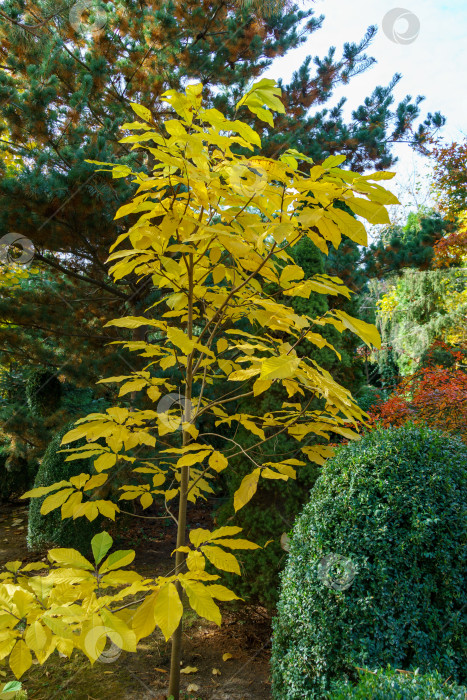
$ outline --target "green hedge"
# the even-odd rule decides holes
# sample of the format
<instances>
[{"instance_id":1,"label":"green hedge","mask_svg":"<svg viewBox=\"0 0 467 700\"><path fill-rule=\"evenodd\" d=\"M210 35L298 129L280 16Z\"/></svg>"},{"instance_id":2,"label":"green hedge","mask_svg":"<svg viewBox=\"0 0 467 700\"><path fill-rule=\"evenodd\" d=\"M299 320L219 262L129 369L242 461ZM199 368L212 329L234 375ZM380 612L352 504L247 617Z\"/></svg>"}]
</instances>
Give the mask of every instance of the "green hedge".
<instances>
[{"instance_id":1,"label":"green hedge","mask_svg":"<svg viewBox=\"0 0 467 700\"><path fill-rule=\"evenodd\" d=\"M404 673L389 668L385 670L379 670L375 673L362 671L360 675L360 680L356 686L347 681L336 682L331 692L326 696L328 700L458 700L464 700L467 696L467 688L449 682L436 672L430 674Z\"/></svg>"},{"instance_id":2,"label":"green hedge","mask_svg":"<svg viewBox=\"0 0 467 700\"><path fill-rule=\"evenodd\" d=\"M282 700L300 700L319 697L328 690L330 681L345 676L354 679L355 667L385 668L389 664L396 668L410 670L417 668L423 673L435 670L457 682L465 682L467 675L467 642L464 625L467 605L467 524L466 517L467 489L467 447L460 441L424 427L406 426L373 431L358 442L342 447L326 465L312 492L311 499L294 526L289 559L282 580L281 595L273 628L273 697Z\"/></svg>"},{"instance_id":3,"label":"green hedge","mask_svg":"<svg viewBox=\"0 0 467 700\"><path fill-rule=\"evenodd\" d=\"M86 555L90 553L90 541L95 534L103 529L103 518L100 516L90 523L84 516L75 520L68 518L62 521L60 509L55 510L45 516L40 513L40 509L45 497L31 499L29 507L28 530L27 544L30 549L41 549L53 546L66 547L72 547ZM53 438L49 444L43 458L34 483L34 488L41 486L47 486L81 473L95 473L90 460L74 460L69 462L65 461L67 454L59 451L63 449L60 444L63 437L73 425L68 425L60 430ZM77 446L84 444L84 440L73 444Z\"/></svg>"}]
</instances>

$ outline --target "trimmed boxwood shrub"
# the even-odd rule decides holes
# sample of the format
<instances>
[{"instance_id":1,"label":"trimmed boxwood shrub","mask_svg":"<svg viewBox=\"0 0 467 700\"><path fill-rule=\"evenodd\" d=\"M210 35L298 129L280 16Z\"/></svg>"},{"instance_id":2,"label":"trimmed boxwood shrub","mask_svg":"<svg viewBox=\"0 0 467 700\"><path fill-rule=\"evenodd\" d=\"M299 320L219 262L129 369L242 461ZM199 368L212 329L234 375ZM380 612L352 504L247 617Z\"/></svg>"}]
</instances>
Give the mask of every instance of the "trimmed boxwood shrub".
<instances>
[{"instance_id":1,"label":"trimmed boxwood shrub","mask_svg":"<svg viewBox=\"0 0 467 700\"><path fill-rule=\"evenodd\" d=\"M466 687L453 684L446 680L437 672L430 674L402 673L389 668L385 670L379 670L375 673L368 671L361 671L359 683L355 686L348 681L335 682L331 692L326 696L328 700L377 700L465 700L467 693Z\"/></svg>"},{"instance_id":2,"label":"trimmed boxwood shrub","mask_svg":"<svg viewBox=\"0 0 467 700\"><path fill-rule=\"evenodd\" d=\"M95 534L103 529L103 520L101 516L90 522L84 516L74 520L70 518L62 520L60 509L55 510L45 516L40 513L40 509L45 497L40 498L31 498L29 506L28 531L27 541L29 549L41 549L51 547L73 547L85 555L90 554L90 541ZM47 486L81 473L95 473L91 460L74 460L66 463L67 453L60 452L62 437L73 427L71 423L56 433L47 448L36 476L34 487ZM83 440L72 444L78 446L85 444Z\"/></svg>"},{"instance_id":3,"label":"trimmed boxwood shrub","mask_svg":"<svg viewBox=\"0 0 467 700\"><path fill-rule=\"evenodd\" d=\"M311 494L311 499L294 526L288 563L283 575L278 614L274 621L272 667L273 697L282 700L321 698L328 689L330 681L345 676L356 681L355 667L385 668L389 664L396 668L424 672L435 670L457 682L465 682L467 675L467 641L465 633L465 618L467 605L466 566L467 446L460 441L424 427L408 425L401 428L380 429L369 433L361 441L338 448L334 458L328 461Z\"/></svg>"}]
</instances>

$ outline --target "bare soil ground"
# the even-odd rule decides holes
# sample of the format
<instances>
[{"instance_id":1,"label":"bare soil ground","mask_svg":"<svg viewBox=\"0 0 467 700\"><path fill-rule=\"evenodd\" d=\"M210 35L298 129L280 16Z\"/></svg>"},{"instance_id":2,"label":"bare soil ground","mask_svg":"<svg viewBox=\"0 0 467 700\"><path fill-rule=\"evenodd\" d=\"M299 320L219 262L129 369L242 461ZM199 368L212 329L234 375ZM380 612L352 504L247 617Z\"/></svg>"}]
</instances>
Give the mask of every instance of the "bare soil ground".
<instances>
[{"instance_id":1,"label":"bare soil ground","mask_svg":"<svg viewBox=\"0 0 467 700\"><path fill-rule=\"evenodd\" d=\"M221 627L199 618L189 609L184 614L182 669L188 667L197 668L195 672L182 675L182 696L187 700L268 700L270 696L269 670L270 618L266 610L258 606L227 603L222 605L223 618ZM55 652L42 667L37 663L21 678L30 700L164 700L167 696L170 646L157 630L151 636L140 641L137 654L109 650L106 662L97 661L92 668L86 657L76 650L70 659L61 657ZM119 538L118 547L136 549L134 568L142 574L165 574L174 566L170 554L174 545L174 531L169 522L162 521L162 526L138 519L136 526L126 529L124 538ZM27 523L27 506L8 504L0 506L0 564L13 560L32 561L40 559L45 553L29 553L26 545ZM191 519L197 526L211 527L209 512L201 509L190 512ZM1 681L13 680L9 667L5 663L0 669ZM221 660L224 653L233 655L226 661Z\"/></svg>"}]
</instances>

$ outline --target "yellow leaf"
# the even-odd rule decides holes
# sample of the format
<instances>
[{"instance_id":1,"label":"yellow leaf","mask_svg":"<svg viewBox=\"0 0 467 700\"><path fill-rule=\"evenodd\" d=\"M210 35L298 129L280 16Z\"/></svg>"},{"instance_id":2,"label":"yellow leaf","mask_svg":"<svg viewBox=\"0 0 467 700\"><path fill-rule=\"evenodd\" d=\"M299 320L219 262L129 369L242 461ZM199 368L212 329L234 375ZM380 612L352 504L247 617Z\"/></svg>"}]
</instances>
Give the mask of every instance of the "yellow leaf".
<instances>
[{"instance_id":1,"label":"yellow leaf","mask_svg":"<svg viewBox=\"0 0 467 700\"><path fill-rule=\"evenodd\" d=\"M158 387L154 386L151 386L147 388L147 394L150 399L154 402L158 400L161 395L161 392Z\"/></svg>"},{"instance_id":2,"label":"yellow leaf","mask_svg":"<svg viewBox=\"0 0 467 700\"><path fill-rule=\"evenodd\" d=\"M345 327L353 332L361 338L369 347L373 344L377 349L381 349L381 337L376 327L361 320L352 317L343 311L339 310L335 310L333 315L341 320Z\"/></svg>"},{"instance_id":3,"label":"yellow leaf","mask_svg":"<svg viewBox=\"0 0 467 700\"><path fill-rule=\"evenodd\" d=\"M208 530L200 528L197 528L189 531L189 538L194 547L199 547L200 544L209 540L211 536L211 532Z\"/></svg>"},{"instance_id":4,"label":"yellow leaf","mask_svg":"<svg viewBox=\"0 0 467 700\"><path fill-rule=\"evenodd\" d=\"M0 660L5 658L10 653L16 642L16 638L8 638L0 642Z\"/></svg>"},{"instance_id":5,"label":"yellow leaf","mask_svg":"<svg viewBox=\"0 0 467 700\"><path fill-rule=\"evenodd\" d=\"M224 546L230 549L237 550L235 549L241 550L256 549L261 547L255 543L242 539L216 539L211 541L213 544L217 544L221 546Z\"/></svg>"},{"instance_id":6,"label":"yellow leaf","mask_svg":"<svg viewBox=\"0 0 467 700\"><path fill-rule=\"evenodd\" d=\"M13 602L17 609L17 615L21 618L25 616L29 613L31 604L33 600L33 597L31 593L23 589L17 589L14 593L12 598Z\"/></svg>"},{"instance_id":7,"label":"yellow leaf","mask_svg":"<svg viewBox=\"0 0 467 700\"><path fill-rule=\"evenodd\" d=\"M289 265L282 270L280 278L280 282L281 286L283 286L291 281L295 281L303 279L305 274L302 268L296 265Z\"/></svg>"},{"instance_id":8,"label":"yellow leaf","mask_svg":"<svg viewBox=\"0 0 467 700\"><path fill-rule=\"evenodd\" d=\"M80 425L79 427L75 428L70 431L66 433L62 439L61 444L64 445L77 440L81 438L86 436L90 428L88 425Z\"/></svg>"},{"instance_id":9,"label":"yellow leaf","mask_svg":"<svg viewBox=\"0 0 467 700\"><path fill-rule=\"evenodd\" d=\"M217 529L212 532L209 539L217 539L222 537L226 537L238 534L242 531L242 528L235 526L224 526Z\"/></svg>"},{"instance_id":10,"label":"yellow leaf","mask_svg":"<svg viewBox=\"0 0 467 700\"><path fill-rule=\"evenodd\" d=\"M113 467L116 463L117 459L117 455L113 453L108 452L98 457L94 462L94 466L96 471L100 472L106 469Z\"/></svg>"},{"instance_id":11,"label":"yellow leaf","mask_svg":"<svg viewBox=\"0 0 467 700\"><path fill-rule=\"evenodd\" d=\"M115 516L116 512L119 512L119 508L113 503L109 501L101 500L97 500L94 502L100 513L105 517L115 520Z\"/></svg>"},{"instance_id":12,"label":"yellow leaf","mask_svg":"<svg viewBox=\"0 0 467 700\"><path fill-rule=\"evenodd\" d=\"M84 492L99 487L105 483L109 475L103 474L96 474L98 475L93 475L85 485Z\"/></svg>"},{"instance_id":13,"label":"yellow leaf","mask_svg":"<svg viewBox=\"0 0 467 700\"><path fill-rule=\"evenodd\" d=\"M193 692L195 693L199 690L199 686L195 684L189 684L187 688L187 692L189 693Z\"/></svg>"},{"instance_id":14,"label":"yellow leaf","mask_svg":"<svg viewBox=\"0 0 467 700\"><path fill-rule=\"evenodd\" d=\"M272 383L272 380L267 380L259 379L254 382L253 387L254 396L258 396L259 395L265 391L268 390Z\"/></svg>"},{"instance_id":15,"label":"yellow leaf","mask_svg":"<svg viewBox=\"0 0 467 700\"><path fill-rule=\"evenodd\" d=\"M20 679L23 674L29 669L32 664L32 656L30 651L26 644L23 640L18 640L10 654L9 661L10 667L17 679Z\"/></svg>"},{"instance_id":16,"label":"yellow leaf","mask_svg":"<svg viewBox=\"0 0 467 700\"><path fill-rule=\"evenodd\" d=\"M213 668L212 671L212 675L221 675L221 673L219 669L215 668Z\"/></svg>"},{"instance_id":17,"label":"yellow leaf","mask_svg":"<svg viewBox=\"0 0 467 700\"><path fill-rule=\"evenodd\" d=\"M45 487L41 487L35 488L23 494L21 498L37 497L41 497L53 491L56 491L64 486L69 486L71 482L65 481L61 481L49 486Z\"/></svg>"},{"instance_id":18,"label":"yellow leaf","mask_svg":"<svg viewBox=\"0 0 467 700\"><path fill-rule=\"evenodd\" d=\"M186 560L187 566L190 571L197 571L205 569L205 559L201 552L195 550L195 551L190 550Z\"/></svg>"},{"instance_id":19,"label":"yellow leaf","mask_svg":"<svg viewBox=\"0 0 467 700\"><path fill-rule=\"evenodd\" d=\"M133 110L137 115L138 116L148 122L149 122L153 121L152 116L152 115L149 109L136 103L130 102L130 104Z\"/></svg>"},{"instance_id":20,"label":"yellow leaf","mask_svg":"<svg viewBox=\"0 0 467 700\"><path fill-rule=\"evenodd\" d=\"M301 452L303 452L308 458L321 466L324 465L327 459L333 456L334 452L333 447L316 445L312 447L305 447L301 448Z\"/></svg>"},{"instance_id":21,"label":"yellow leaf","mask_svg":"<svg viewBox=\"0 0 467 700\"><path fill-rule=\"evenodd\" d=\"M70 482L75 488L80 489L88 482L90 478L89 474L86 474L82 473L82 474L72 477L70 477Z\"/></svg>"},{"instance_id":22,"label":"yellow leaf","mask_svg":"<svg viewBox=\"0 0 467 700\"><path fill-rule=\"evenodd\" d=\"M249 502L256 492L259 478L261 471L258 467L250 474L244 477L239 488L234 495L234 508L236 512Z\"/></svg>"},{"instance_id":23,"label":"yellow leaf","mask_svg":"<svg viewBox=\"0 0 467 700\"><path fill-rule=\"evenodd\" d=\"M214 622L220 626L221 624L221 614L217 605L214 601L207 588L202 583L181 578L180 581L188 597L190 605L201 617Z\"/></svg>"},{"instance_id":24,"label":"yellow leaf","mask_svg":"<svg viewBox=\"0 0 467 700\"><path fill-rule=\"evenodd\" d=\"M224 662L230 659L231 658L233 658L232 654L228 653L224 653L222 657L222 659Z\"/></svg>"},{"instance_id":25,"label":"yellow leaf","mask_svg":"<svg viewBox=\"0 0 467 700\"><path fill-rule=\"evenodd\" d=\"M167 328L167 336L172 343L174 345L181 349L185 355L189 355L193 350L196 344L196 338L190 340L187 335L181 330L176 328Z\"/></svg>"},{"instance_id":26,"label":"yellow leaf","mask_svg":"<svg viewBox=\"0 0 467 700\"><path fill-rule=\"evenodd\" d=\"M262 477L264 478L273 479L278 479L287 480L288 478L286 475L276 472L267 467L267 468L263 469L262 473Z\"/></svg>"},{"instance_id":27,"label":"yellow leaf","mask_svg":"<svg viewBox=\"0 0 467 700\"><path fill-rule=\"evenodd\" d=\"M196 667L187 666L187 667L180 669L180 673L183 674L189 674L196 673L198 670L198 668Z\"/></svg>"},{"instance_id":28,"label":"yellow leaf","mask_svg":"<svg viewBox=\"0 0 467 700\"><path fill-rule=\"evenodd\" d=\"M264 380L283 379L287 379L293 376L298 368L300 363L300 358L287 355L280 355L278 356L270 357L262 361L260 379Z\"/></svg>"},{"instance_id":29,"label":"yellow leaf","mask_svg":"<svg viewBox=\"0 0 467 700\"><path fill-rule=\"evenodd\" d=\"M130 564L134 559L136 553L132 550L121 550L114 552L104 561L99 570L99 573L103 573L109 571L121 568Z\"/></svg>"},{"instance_id":30,"label":"yellow leaf","mask_svg":"<svg viewBox=\"0 0 467 700\"><path fill-rule=\"evenodd\" d=\"M152 505L153 501L153 496L149 493L145 493L141 496L140 500L141 506L142 504L143 509L145 509Z\"/></svg>"},{"instance_id":31,"label":"yellow leaf","mask_svg":"<svg viewBox=\"0 0 467 700\"><path fill-rule=\"evenodd\" d=\"M47 641L47 635L43 627L37 619L35 622L30 625L27 629L25 636L25 641L29 648L36 652L40 652L45 646Z\"/></svg>"},{"instance_id":32,"label":"yellow leaf","mask_svg":"<svg viewBox=\"0 0 467 700\"><path fill-rule=\"evenodd\" d=\"M159 591L155 591L149 595L137 609L132 618L132 627L136 635L138 642L141 638L151 635L156 626L156 621L154 613L154 605Z\"/></svg>"},{"instance_id":33,"label":"yellow leaf","mask_svg":"<svg viewBox=\"0 0 467 700\"><path fill-rule=\"evenodd\" d=\"M211 453L211 450L203 450L198 452L185 454L178 460L176 465L178 469L179 468L187 466L191 466L196 463L203 461L205 457Z\"/></svg>"},{"instance_id":34,"label":"yellow leaf","mask_svg":"<svg viewBox=\"0 0 467 700\"><path fill-rule=\"evenodd\" d=\"M68 498L75 490L72 488L68 488L51 495L46 498L42 504L40 511L41 515L45 515L49 513L53 510L60 507Z\"/></svg>"},{"instance_id":35,"label":"yellow leaf","mask_svg":"<svg viewBox=\"0 0 467 700\"><path fill-rule=\"evenodd\" d=\"M218 473L224 470L228 465L228 461L224 455L218 451L214 451L209 458L208 462L210 467L211 468Z\"/></svg>"},{"instance_id":36,"label":"yellow leaf","mask_svg":"<svg viewBox=\"0 0 467 700\"><path fill-rule=\"evenodd\" d=\"M92 564L82 555L76 549L66 548L60 548L56 549L52 549L48 551L49 558L63 566L72 567L91 571L95 569Z\"/></svg>"},{"instance_id":37,"label":"yellow leaf","mask_svg":"<svg viewBox=\"0 0 467 700\"><path fill-rule=\"evenodd\" d=\"M240 569L236 557L230 553L224 552L219 546L202 546L201 550L213 565L220 570L231 572L240 575Z\"/></svg>"},{"instance_id":38,"label":"yellow leaf","mask_svg":"<svg viewBox=\"0 0 467 700\"><path fill-rule=\"evenodd\" d=\"M366 219L369 223L376 224L390 224L390 221L388 213L384 205L361 198L351 197L345 201L355 214L356 214Z\"/></svg>"},{"instance_id":39,"label":"yellow leaf","mask_svg":"<svg viewBox=\"0 0 467 700\"><path fill-rule=\"evenodd\" d=\"M107 634L113 643L118 647L126 651L135 652L136 650L136 636L133 630L129 629L123 620L103 608L100 611L101 618L107 628Z\"/></svg>"},{"instance_id":40,"label":"yellow leaf","mask_svg":"<svg viewBox=\"0 0 467 700\"><path fill-rule=\"evenodd\" d=\"M242 600L235 593L224 586L217 584L213 584L206 587L210 595L214 598L221 601Z\"/></svg>"},{"instance_id":41,"label":"yellow leaf","mask_svg":"<svg viewBox=\"0 0 467 700\"><path fill-rule=\"evenodd\" d=\"M173 583L166 583L159 591L156 598L154 606L154 616L157 624L160 628L167 642L177 628L181 619L183 611L183 607L178 593Z\"/></svg>"}]
</instances>

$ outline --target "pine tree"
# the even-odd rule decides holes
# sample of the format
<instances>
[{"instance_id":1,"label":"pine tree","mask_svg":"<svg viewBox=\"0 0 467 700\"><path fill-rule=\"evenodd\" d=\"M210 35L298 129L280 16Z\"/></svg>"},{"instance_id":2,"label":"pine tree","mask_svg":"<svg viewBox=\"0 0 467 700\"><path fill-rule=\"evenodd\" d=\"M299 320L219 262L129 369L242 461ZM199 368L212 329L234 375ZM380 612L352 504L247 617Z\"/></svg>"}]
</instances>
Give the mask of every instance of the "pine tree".
<instances>
[{"instance_id":1,"label":"pine tree","mask_svg":"<svg viewBox=\"0 0 467 700\"><path fill-rule=\"evenodd\" d=\"M0 346L0 365L13 361L61 374L65 380L83 388L92 386L99 376L135 367L135 361L110 342L129 335L116 329L102 329L106 320L124 312L137 315L148 302L147 281L133 272L116 282L109 277L105 262L110 245L132 220L130 216L113 221L114 211L129 199L135 188L124 179L127 165L148 173L153 156L149 150L134 152L130 143L120 143L122 125L135 119L129 103L143 104L153 111L156 121L164 116L158 97L167 88L177 89L188 81L202 81L208 103L229 113L248 82L269 67L273 59L300 45L322 25L323 18L293 6L277 7L268 13L227 0L180 1L152 0L143 4L125 0L102 6L103 15L76 18L71 9L51 0L38 0L30 11L20 0L7 0L0 11L0 120L9 136L0 142L6 153L14 154L21 164L14 174L0 163L0 236L15 230L34 242L37 273L1 292L0 321L3 325ZM386 168L393 162L391 143L400 138L409 139L420 149L432 130L442 123L441 115L429 115L419 127L414 126L420 112L420 97L394 106L392 93L399 75L386 87L377 87L347 122L343 117L343 100L332 111L324 107L335 87L370 67L374 60L365 54L376 30L372 26L361 42L346 45L340 58L333 48L323 59L307 59L288 85L282 85L288 116L280 119L275 130L251 116L251 123L261 135L266 156L293 147L300 149L317 162L338 151L347 155L346 166L360 172L367 167ZM86 160L121 163L121 179L99 172ZM354 258L356 246L346 239L345 245ZM134 331L134 338L143 340L146 329Z\"/></svg>"},{"instance_id":2,"label":"pine tree","mask_svg":"<svg viewBox=\"0 0 467 700\"><path fill-rule=\"evenodd\" d=\"M455 225L438 212L427 208L422 208L418 211L409 213L405 226L393 225L386 227L381 231L379 239L365 250L362 257L366 277L380 279L396 273L400 275L405 268L414 268L422 270L431 269L435 252L435 245L447 234L454 230Z\"/></svg>"}]
</instances>

